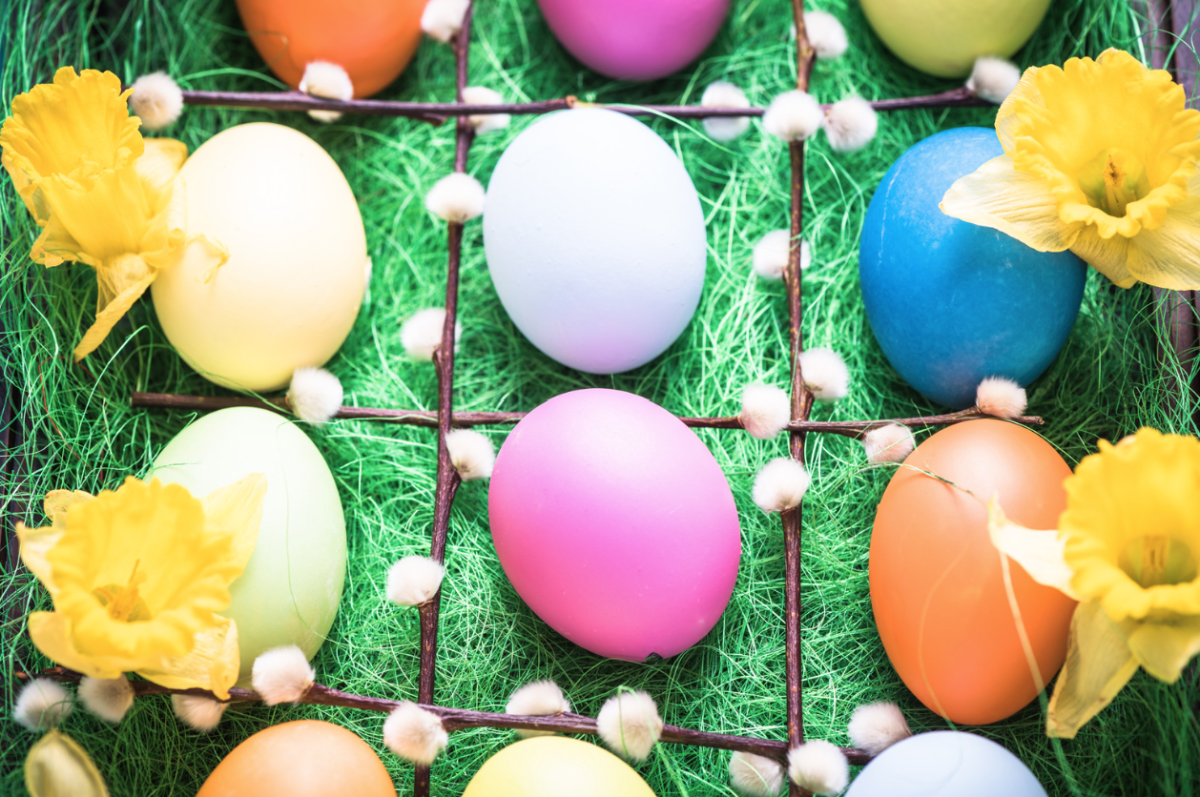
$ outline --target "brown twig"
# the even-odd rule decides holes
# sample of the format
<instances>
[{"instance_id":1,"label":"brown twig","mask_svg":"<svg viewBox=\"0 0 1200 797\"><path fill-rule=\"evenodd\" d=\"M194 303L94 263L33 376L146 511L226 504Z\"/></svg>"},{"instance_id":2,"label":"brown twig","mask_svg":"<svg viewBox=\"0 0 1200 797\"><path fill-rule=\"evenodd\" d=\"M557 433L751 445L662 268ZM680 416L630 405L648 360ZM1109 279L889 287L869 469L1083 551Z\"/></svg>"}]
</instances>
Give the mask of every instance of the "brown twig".
<instances>
[{"instance_id":1,"label":"brown twig","mask_svg":"<svg viewBox=\"0 0 1200 797\"><path fill-rule=\"evenodd\" d=\"M526 716L470 710L418 702L419 707L439 716L447 733L476 728L498 728L586 735L598 735L596 720L587 716L569 713L550 716ZM748 752L786 762L787 744L783 742L736 735L714 733L664 724L661 742ZM315 683L298 702L302 704L332 706L384 713L392 712L402 701L356 695ZM130 682L136 696L171 695L186 695L216 699L212 693L201 689L174 689L141 680ZM61 667L54 667L35 673L16 672L15 677L23 683L33 678L44 678L60 682L77 683L83 678L80 673ZM235 688L230 690L230 703L260 703L262 699L254 690ZM856 748L841 748L852 764L861 765L871 761L870 753Z\"/></svg>"}]
</instances>

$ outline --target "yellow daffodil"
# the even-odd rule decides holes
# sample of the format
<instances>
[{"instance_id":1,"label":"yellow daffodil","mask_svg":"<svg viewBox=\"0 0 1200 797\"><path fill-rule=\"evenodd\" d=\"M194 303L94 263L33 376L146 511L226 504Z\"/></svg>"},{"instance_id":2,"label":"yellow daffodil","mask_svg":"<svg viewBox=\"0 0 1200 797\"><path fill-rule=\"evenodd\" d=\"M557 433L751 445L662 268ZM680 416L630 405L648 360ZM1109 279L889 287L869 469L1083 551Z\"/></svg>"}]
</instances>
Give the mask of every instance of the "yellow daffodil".
<instances>
[{"instance_id":1,"label":"yellow daffodil","mask_svg":"<svg viewBox=\"0 0 1200 797\"><path fill-rule=\"evenodd\" d=\"M31 259L50 268L70 260L85 263L96 271L98 286L97 317L74 351L77 360L93 351L154 280L159 270L176 264L190 243L216 268L229 258L225 248L203 236L184 233L183 189L176 177L187 156L186 145L171 139L144 140L138 131L140 120L128 113L127 100L132 90L122 92L120 80L112 73L85 69L81 75L69 66L58 70L52 84L43 84L13 99L12 114L0 129L1 162L42 232L31 249Z\"/></svg>"},{"instance_id":2,"label":"yellow daffodil","mask_svg":"<svg viewBox=\"0 0 1200 797\"><path fill-rule=\"evenodd\" d=\"M130 476L117 491L104 491L94 498L85 492L54 491L47 496L44 508L53 525L40 528L16 527L24 563L49 591L54 603L54 612L33 612L29 618L29 632L38 649L55 662L93 677L111 679L131 670L170 688L204 688L225 699L238 677L239 656L235 623L217 614L230 604L229 585L240 576L255 547L267 483L264 475L254 474L198 500L179 485L163 485L155 479L146 484Z\"/></svg>"},{"instance_id":3,"label":"yellow daffodil","mask_svg":"<svg viewBox=\"0 0 1200 797\"><path fill-rule=\"evenodd\" d=\"M1038 251L1072 251L1123 289L1140 282L1171 289L1200 288L1200 180L1195 175L1200 149L1200 111L1185 108L1185 91L1163 70L1149 70L1125 51L1107 50L1096 59L1072 58L1063 65L1027 69L1015 91L1002 103L995 125L1004 153L952 185L940 206L947 215L1004 232Z\"/></svg>"},{"instance_id":4,"label":"yellow daffodil","mask_svg":"<svg viewBox=\"0 0 1200 797\"><path fill-rule=\"evenodd\" d=\"M1085 458L1064 484L1069 502L1056 530L1029 530L1008 521L994 499L990 511L990 531L996 547L1022 565L1032 578L1081 601L1072 620L1066 660L1049 705L1048 734L1068 738L1115 697L1140 666L1157 679L1174 684L1190 659L1200 653L1200 502L1200 440L1144 429L1115 446L1100 440L1099 453Z\"/></svg>"}]
</instances>

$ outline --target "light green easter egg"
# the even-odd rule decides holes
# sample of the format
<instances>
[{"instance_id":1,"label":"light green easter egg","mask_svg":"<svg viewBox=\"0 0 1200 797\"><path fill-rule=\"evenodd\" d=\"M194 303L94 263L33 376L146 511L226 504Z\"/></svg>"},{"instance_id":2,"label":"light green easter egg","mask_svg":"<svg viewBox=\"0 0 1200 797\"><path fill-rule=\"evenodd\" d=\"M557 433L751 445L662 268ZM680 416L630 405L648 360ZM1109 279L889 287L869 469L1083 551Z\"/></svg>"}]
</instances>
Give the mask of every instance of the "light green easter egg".
<instances>
[{"instance_id":1,"label":"light green easter egg","mask_svg":"<svg viewBox=\"0 0 1200 797\"><path fill-rule=\"evenodd\" d=\"M344 587L346 560L345 522L341 502L330 470L313 442L289 419L265 410L250 408L228 408L203 416L182 430L160 453L147 477L180 484L198 498L255 472L266 474L268 486L256 548L242 576L231 585L232 603L222 614L237 623L241 660L239 686L249 686L252 664L259 654L274 647L297 644L311 660L324 641L334 620Z\"/></svg>"}]
</instances>

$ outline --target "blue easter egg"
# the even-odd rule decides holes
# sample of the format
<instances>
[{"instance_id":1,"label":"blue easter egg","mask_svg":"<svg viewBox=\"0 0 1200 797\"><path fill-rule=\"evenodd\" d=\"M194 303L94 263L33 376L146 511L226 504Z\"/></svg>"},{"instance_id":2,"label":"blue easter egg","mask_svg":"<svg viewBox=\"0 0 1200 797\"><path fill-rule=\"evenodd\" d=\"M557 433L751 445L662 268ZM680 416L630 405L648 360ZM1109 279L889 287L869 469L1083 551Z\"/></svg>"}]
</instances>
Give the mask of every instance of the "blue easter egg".
<instances>
[{"instance_id":1,"label":"blue easter egg","mask_svg":"<svg viewBox=\"0 0 1200 797\"><path fill-rule=\"evenodd\" d=\"M974 734L951 731L936 731L913 736L888 748L865 767L851 785L844 797L1046 797L1046 792L1023 762L999 744Z\"/></svg>"},{"instance_id":2,"label":"blue easter egg","mask_svg":"<svg viewBox=\"0 0 1200 797\"><path fill-rule=\"evenodd\" d=\"M1081 304L1087 266L1071 252L1041 253L1000 232L948 217L937 207L952 183L1004 152L993 129L961 128L940 132L914 145L891 166L872 198L865 218L860 245L860 280L869 323L889 362L912 387L933 401L956 408L973 406L978 383L988 376L1005 376L1025 386L1042 373L1065 344Z\"/></svg>"}]
</instances>

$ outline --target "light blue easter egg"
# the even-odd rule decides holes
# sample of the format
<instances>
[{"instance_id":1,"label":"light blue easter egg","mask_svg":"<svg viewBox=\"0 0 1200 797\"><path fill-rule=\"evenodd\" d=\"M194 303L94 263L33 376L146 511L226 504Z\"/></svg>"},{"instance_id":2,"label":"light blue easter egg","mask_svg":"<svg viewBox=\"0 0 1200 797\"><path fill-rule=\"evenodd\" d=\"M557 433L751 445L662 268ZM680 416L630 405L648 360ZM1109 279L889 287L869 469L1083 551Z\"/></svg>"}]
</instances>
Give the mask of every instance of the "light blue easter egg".
<instances>
[{"instance_id":1,"label":"light blue easter egg","mask_svg":"<svg viewBox=\"0 0 1200 797\"><path fill-rule=\"evenodd\" d=\"M1025 764L1001 745L977 735L952 731L936 731L916 735L891 746L866 766L851 785L844 797L1046 797L1046 792Z\"/></svg>"},{"instance_id":2,"label":"light blue easter egg","mask_svg":"<svg viewBox=\"0 0 1200 797\"><path fill-rule=\"evenodd\" d=\"M1071 252L1041 253L1000 232L948 217L937 207L952 183L1004 152L993 129L959 128L935 134L913 146L890 167L872 198L864 222L860 246L860 280L869 323L889 362L912 387L931 400L957 409L973 406L978 382L989 376L1009 377L1025 387L1049 366L1066 341L1081 304L1087 266Z\"/></svg>"}]
</instances>

